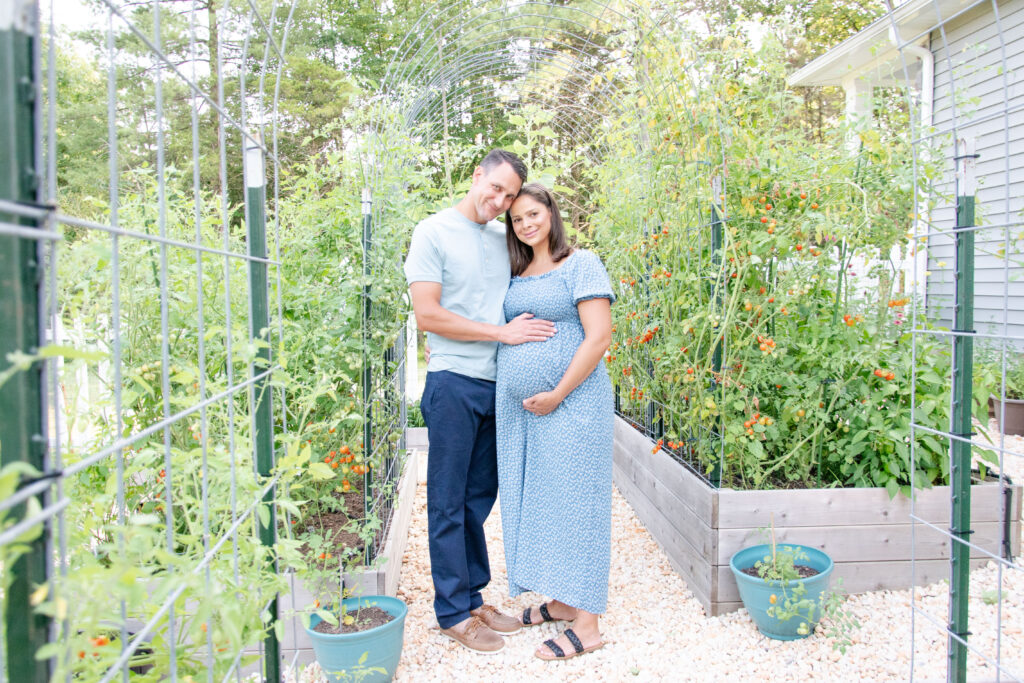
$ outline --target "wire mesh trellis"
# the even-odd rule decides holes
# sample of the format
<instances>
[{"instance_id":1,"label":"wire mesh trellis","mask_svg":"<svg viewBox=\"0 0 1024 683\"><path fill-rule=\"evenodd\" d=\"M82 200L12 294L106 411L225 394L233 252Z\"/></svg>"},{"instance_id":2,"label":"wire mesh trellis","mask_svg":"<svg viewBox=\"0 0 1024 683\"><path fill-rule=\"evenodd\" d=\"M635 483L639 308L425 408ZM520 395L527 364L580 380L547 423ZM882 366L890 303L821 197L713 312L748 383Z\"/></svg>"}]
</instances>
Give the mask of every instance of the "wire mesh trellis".
<instances>
[{"instance_id":1,"label":"wire mesh trellis","mask_svg":"<svg viewBox=\"0 0 1024 683\"><path fill-rule=\"evenodd\" d=\"M365 491L365 507L367 514L382 523L379 533L366 545L365 562L370 565L376 560L381 549L381 540L387 536L396 494L395 487L404 468L406 411L405 392L406 360L406 329L403 325L397 332L396 338L388 344L382 358L364 358L363 381L364 441L369 459L378 464L368 475ZM400 300L376 298L370 295L374 283L384 282L386 271L393 276L397 265L386 257L392 250L374 254L373 239L394 238L393 234L374 228L372 193L364 188L362 202L364 226L363 239L364 259L364 349L386 335L384 321L394 321L396 308L401 305ZM377 217L389 215L382 209Z\"/></svg>"},{"instance_id":2,"label":"wire mesh trellis","mask_svg":"<svg viewBox=\"0 0 1024 683\"><path fill-rule=\"evenodd\" d=\"M192 5L103 3L105 88L103 151L92 165L106 164L104 197L67 211L62 165L86 130L75 129L66 50L74 49L57 25L60 7L45 5L43 25L35 2L15 2L13 27L3 21L4 140L16 145L4 157L2 205L3 277L19 287L4 291L4 353L22 353L4 364L0 397L13 408L2 415L5 526L2 539L6 572L0 665L4 680L126 680L137 672L238 680L254 671L271 680L281 679L280 623L276 598L288 585L276 566L276 532L291 520L277 520L275 454L299 431L279 360L285 349L282 241L278 102L295 3ZM401 344L384 358L368 358L374 420L366 453L383 464L363 475L367 504L358 514L388 521L405 444ZM366 563L377 560L379 534L366 544Z\"/></svg>"},{"instance_id":3,"label":"wire mesh trellis","mask_svg":"<svg viewBox=\"0 0 1024 683\"><path fill-rule=\"evenodd\" d=\"M1024 680L1024 667L1003 644L1007 574L1021 571L1010 551L1009 522L1014 510L1011 487L1024 468L1024 446L1009 439L1005 412L993 423L971 418L971 400L1022 395L1013 370L1024 366L1024 336L1020 332L1021 293L1015 284L1023 267L1020 180L1016 167L1020 157L1016 141L1024 132L1020 117L1021 97L1012 87L1011 76L1024 58L1014 39L1024 18L1024 4L990 2L952 3L930 0L919 7L891 8L887 18L899 56L899 69L908 84L919 78L917 97L910 98L910 132L919 174L931 163L938 167L939 180L932 194L915 195L914 237L927 260L914 259L914 281L926 283L924 301L913 310L913 340L915 351L933 340L947 346L954 360L949 381L950 423L939 431L919 419L928 407L916 401L912 406L911 442L915 447L923 438L934 437L948 447L953 493L949 528L940 527L921 518L912 505L913 522L945 535L952 550L947 609L912 601L912 626L915 645L910 674L914 675L918 643L937 633L946 636L949 680L963 681L982 672L999 680ZM1006 495L996 511L972 507L971 485L987 479L996 478ZM971 538L979 513L1003 526L1003 545L994 549ZM987 561L994 576L983 579L993 597L978 605L979 578L971 576L971 567ZM994 604L994 615L972 614L989 604ZM921 18L906 17L916 9ZM942 327L927 324L938 319Z\"/></svg>"},{"instance_id":4,"label":"wire mesh trellis","mask_svg":"<svg viewBox=\"0 0 1024 683\"><path fill-rule=\"evenodd\" d=\"M107 125L108 195L102 209L87 216L63 213L58 163L65 94L59 90L55 6L47 6L48 32L38 31L35 3L20 3L26 17L25 40L37 47L32 69L19 75L19 88L37 103L36 129L11 127L6 131L35 140L35 154L21 161L44 177L36 195L4 209L16 214L41 205L41 229L20 236L26 249L55 236L40 254L43 266L40 340L21 349L71 347L77 351L51 357L44 365L43 423L36 427L47 448L38 465L44 494L63 510L25 522L43 523L52 552L36 559L49 568L45 592L34 597L50 620L49 632L29 642L9 640L3 671L12 680L46 679L85 676L106 681L154 669L176 676L186 670L218 677L240 676L246 644L266 646L266 674L278 677L277 639L260 619L273 620L275 587L265 581L243 601L236 598L253 571L264 573L274 539L273 516L261 522L260 501L273 499L275 478L270 476L274 429L268 380L274 368L269 351L280 337L280 325L268 325L267 275L281 264L264 249L263 155L270 157L273 188L277 193L276 136L265 128L276 123L274 94L247 91L243 69L237 109L224 98L224 50L249 50L249 35L266 40L259 72L282 68L277 43L286 43L289 18L274 7L266 19L251 10L220 26L221 35L246 35L244 46L223 39L212 52L211 28L195 6L180 16L155 3L142 10L106 3ZM241 139L255 152L246 159L248 186L256 191L243 222L231 217L228 170L243 166ZM147 75L142 91L156 119L141 126L120 106L125 71ZM83 285L95 300L85 307L69 301L75 286L67 282L81 246L89 245L95 276ZM234 595L242 613L228 636L221 617L202 608L220 594ZM212 115L219 122L214 171L201 167L201 131ZM184 133L167 126L168 93L186 96L189 124ZM191 178L167 164L167 149L190 138ZM162 19L184 35L183 63L168 58ZM35 607L6 605L8 635ZM144 56L137 61L117 44L135 40ZM246 354L245 347L261 340L264 353ZM213 69L219 75L209 91L203 87ZM254 293L262 296L262 310L251 310ZM27 655L52 642L38 661ZM255 434L263 447L256 458L251 451ZM13 443L5 439L5 455L18 455ZM49 46L44 60L38 57L44 38Z\"/></svg>"},{"instance_id":5,"label":"wire mesh trellis","mask_svg":"<svg viewBox=\"0 0 1024 683\"><path fill-rule=\"evenodd\" d=\"M964 624L967 559L960 551L950 589L955 593L950 601L949 614L935 613L913 600L912 623L916 646L919 620L948 635L952 678L965 677L971 653L998 676L1020 679L1020 671L1006 666L1001 645L1004 573L1019 570L1011 559L969 542L969 505L965 505L969 488L963 483L972 470L969 449L955 445L970 443L969 417L961 411L970 401L972 342L993 341L999 403L998 415L1004 425L1007 420L1005 400L1012 389L1014 368L1020 362L1019 344L1024 338L1017 327L1017 294L1013 272L1020 257L1016 233L1021 228L1014 152L1019 128L1019 96L1012 89L1011 74L1018 65L1011 35L1020 24L1020 9L1013 3L996 2L945 3L942 0L903 4L883 19L894 27L906 81L911 81L913 61L920 58L916 49L923 38L930 53L936 55L933 81L934 91L946 91L932 102L910 100L911 149L915 168L912 244L927 240L930 276L918 271L918 259L908 274L915 282L928 283L923 302L914 299L909 325L915 351L911 365L910 432L911 473L927 436L942 440L948 449L947 467L958 471L961 484L956 507L968 513L968 517L951 520L951 532L912 514L912 519L946 535L954 548L969 548L995 561L997 596L993 637L982 636L982 630ZM628 14L598 3L575 15L573 7L553 7L533 2L510 7L507 3L485 3L462 15L458 2L435 8L414 31L394 62L389 83L395 86L414 79L425 87L413 91L412 104L403 103L406 128L433 140L459 118L491 107L516 112L526 100L544 103L544 97L525 88L525 98L514 97L501 88L510 83L521 83L535 69L574 70L579 76L572 84L580 92L601 75L601 65L614 61L614 46L606 43L601 28L622 37L621 26L614 25ZM722 237L714 226L724 223L724 228L735 226L740 207L718 201L719 188L710 189L718 171L709 163L688 177L698 199L687 205L687 215L671 217L671 222L653 220L647 210L658 203L656 198L642 192L631 194L628 225L636 226L630 241L643 237L645 246L632 256L638 284L619 283L630 287L639 310L656 302L655 274L686 267L692 264L666 261L649 247L655 236L669 235L695 242L694 268L701 280L700 295L692 304L720 316L730 291ZM147 366L154 361L147 357L136 369L143 383L160 376L161 395L166 398L154 406L153 428L135 433L135 440L163 436L162 448L157 444L165 472L173 473L176 463L170 454L176 436L174 426L181 418L199 414L201 430L191 430L181 437L193 436L198 431L204 454L215 417L210 414L220 405L231 413L226 421L233 426L237 416L246 416L256 401L255 389L261 374L251 374L249 382L234 384L231 333L223 335L228 351L223 371L229 377L221 393L208 393L203 389L207 381L200 372L198 384L201 396L209 397L191 405L184 414L171 412L176 406L168 398L179 374L167 367L172 360L170 338L175 302L161 298L157 368ZM721 419L694 422L685 410L674 409L664 400L627 395L633 387L627 383L620 390L619 412L657 440L672 442L666 444L675 456L713 483L728 472ZM110 225L54 213L38 198L16 205L3 203L3 211L29 221L55 220L59 224L87 232L103 230L116 246L119 242L142 241L161 251L187 250L201 255L195 261L198 282L204 282L203 259L223 257L225 264L242 261L244 265L262 263L261 258L242 254L239 245L230 243L227 229L223 245L203 244L201 235L193 239L148 234L146 229L120 229L127 221L111 219ZM381 455L381 461L388 464L367 477L386 481L400 459L400 441L391 439L403 422L400 378L403 358L388 351L380 366L365 358L363 368L380 367L386 369L381 375L364 375L365 449ZM638 113L619 104L632 94L613 89L620 82L607 78L608 90L589 91L579 99L592 105L579 115L583 105L563 104L551 125L561 134L585 142L586 152L596 163L610 150L601 127L606 118ZM933 421L924 421L930 408L918 400L918 383L922 381L936 340L948 345L950 389L947 416L959 422L940 428ZM990 164L978 173L986 177L977 195L977 220L970 220L968 208L974 193L966 190L962 181L954 186L955 161L963 166L970 155L964 153L971 138L976 138L977 165ZM710 399L724 395L723 353L726 359L735 340L726 334L706 340L704 349L711 357L711 379L702 385ZM140 226L157 226L165 231L174 223L163 210L173 204L166 196L169 184L164 176L153 195L158 208L155 217L144 213L136 214ZM52 241L50 236L10 220L4 223L0 235L33 244ZM1003 439L987 450L998 455L998 464L991 466L1001 474L1013 470L1012 462L1019 461L1019 449ZM687 88L686 84L645 83L639 90L648 100L679 97ZM114 456L119 469L131 460L121 452L134 444L130 439L114 440L91 456L94 462ZM664 128L659 121L650 130L633 131L637 156L645 159ZM992 259L984 265L979 260L974 298L963 286L970 279L970 235L974 234L982 257ZM364 242L364 262L369 282L395 264L373 260L373 245L368 239ZM246 450L245 445L258 430L255 427L231 428L229 454ZM938 159L939 177L947 179L924 193L915 182L925 174L924 167ZM247 54L249 29L272 34L276 13L268 21L255 12L249 12L244 51ZM634 372L652 374L662 359L643 347ZM965 111L956 94L979 85L981 105L970 103L977 111ZM539 33L551 29L550 23L530 23L536 17L562 21L559 39L545 43ZM622 42L634 48L656 32L650 25L627 23L640 37ZM901 17L912 8L928 19L908 32L902 28ZM285 49L282 41L267 40L263 63L274 62ZM657 187L657 169L650 163L634 189ZM9 507L51 486L49 481L28 484ZM387 309L395 302L372 304L363 312L368 320L389 316ZM374 164L369 173L375 197L386 196L388 188L374 175L385 164ZM116 408L112 414L117 434L123 434L126 418L137 420L137 416ZM221 127L221 197L226 195L225 127ZM391 228L385 211L374 202L372 227ZM968 312L977 300L977 308L995 311L986 322L980 315L973 331ZM224 265L225 314L231 316L230 268ZM122 352L113 353L113 387L121 386ZM643 336L651 327L632 318L628 327L629 337ZM715 140L698 145L697 135L685 142L699 148L706 158L714 155ZM823 382L806 390L826 401L834 386ZM111 261L128 270L131 258L123 254L117 246L111 252ZM201 295L196 299L199 321L215 310ZM194 73L190 80L177 67L166 66L199 96ZM378 509L389 505L386 494L368 496L367 505ZM57 269L52 267L48 301L55 300L58 282ZM230 202L221 200L222 226L230 225ZM122 197L114 190L111 198L112 216L118 216ZM161 257L155 279L166 282L170 275ZM205 335L197 334L197 359L206 356ZM228 400L231 391L249 393L248 402ZM224 95L203 100L212 107L224 108ZM51 484L56 491L57 506L63 499L61 477ZM195 225L202 225L202 202L195 200ZM245 126L245 115L237 123L226 114L227 128ZM117 331L121 315L112 315L106 325ZM118 128L112 123L111 148L117 150ZM1003 524L1009 521L1006 506L995 512ZM52 397L58 394L58 385L51 377L47 388ZM845 244L839 248L839 267L846 267ZM127 297L130 289L112 283L111 289ZM583 18L597 21L599 29L584 28ZM525 44L515 44L514 30L522 30ZM202 172L197 163L194 186L202 185ZM396 100L382 97L382 107L396 107ZM8 529L5 540L12 540L22 528ZM253 487L249 492L254 502L264 492ZM256 520L251 507L239 519ZM119 489L117 503L121 508L127 491ZM162 511L165 519L174 513L169 502ZM850 174L856 178L860 165L850 164ZM987 45L975 37L987 29ZM280 266L280 257L265 264L272 268ZM277 164L274 148L268 149L270 161ZM402 152L385 150L382 159ZM944 320L951 331L933 325ZM57 248L50 248L50 262L54 262ZM991 283L983 279L983 272L995 278ZM50 303L50 318L55 318L55 305ZM364 327L364 334L373 334L372 325ZM172 598L167 609L173 623ZM114 11L110 20L125 20ZM56 198L55 189L41 198ZM777 277L778 271L768 271L768 279ZM116 169L116 154L111 155L112 168ZM55 183L55 173L49 173L48 182ZM154 147L159 151L164 146L158 139ZM160 12L155 13L154 24L158 26ZM158 124L155 137L164 135ZM248 320L247 315L238 315L235 320ZM115 345L121 345L119 335L114 335ZM49 361L56 373L58 361ZM505 69L508 65L520 65L518 69ZM240 372L248 363L237 363ZM194 148L199 136L192 134ZM127 204L122 213L131 215ZM159 37L149 47L159 46ZM30 342L16 348L31 348ZM575 53L577 61L565 55ZM126 533L126 545L133 539ZM909 676L916 674L913 663ZM199 565L205 573L209 565Z\"/></svg>"}]
</instances>

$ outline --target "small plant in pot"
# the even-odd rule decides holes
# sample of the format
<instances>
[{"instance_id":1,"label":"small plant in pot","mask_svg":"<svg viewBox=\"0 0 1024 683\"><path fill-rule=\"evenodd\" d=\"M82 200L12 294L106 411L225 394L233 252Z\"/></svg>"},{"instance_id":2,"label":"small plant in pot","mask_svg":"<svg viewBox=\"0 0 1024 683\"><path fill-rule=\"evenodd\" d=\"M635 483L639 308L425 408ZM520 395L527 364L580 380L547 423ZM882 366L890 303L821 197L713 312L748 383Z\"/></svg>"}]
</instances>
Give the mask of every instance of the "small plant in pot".
<instances>
[{"instance_id":1,"label":"small plant in pot","mask_svg":"<svg viewBox=\"0 0 1024 683\"><path fill-rule=\"evenodd\" d=\"M770 543L748 547L734 554L729 564L736 579L742 601L760 632L771 639L792 640L808 637L814 631L824 616L830 620L829 637L833 639L833 646L843 652L850 643L849 632L860 625L852 617L843 611L844 594L840 586L834 592L828 588L833 566L831 558L820 549L794 544L779 545L775 542L774 525L772 525Z\"/></svg>"},{"instance_id":2,"label":"small plant in pot","mask_svg":"<svg viewBox=\"0 0 1024 683\"><path fill-rule=\"evenodd\" d=\"M367 596L345 597L326 609L317 609L309 618L309 624L306 629L313 646L317 661L329 681L391 681L400 661L404 635L404 625L408 607L400 599L388 596Z\"/></svg>"}]
</instances>

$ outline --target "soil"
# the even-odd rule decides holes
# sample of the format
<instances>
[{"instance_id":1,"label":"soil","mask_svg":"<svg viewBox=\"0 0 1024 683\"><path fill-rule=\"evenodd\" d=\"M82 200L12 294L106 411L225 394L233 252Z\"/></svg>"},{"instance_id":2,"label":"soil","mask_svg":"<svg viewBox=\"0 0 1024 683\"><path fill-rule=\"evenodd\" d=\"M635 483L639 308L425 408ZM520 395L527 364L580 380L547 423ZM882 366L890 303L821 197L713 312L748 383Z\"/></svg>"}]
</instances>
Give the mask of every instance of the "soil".
<instances>
[{"instance_id":1,"label":"soil","mask_svg":"<svg viewBox=\"0 0 1024 683\"><path fill-rule=\"evenodd\" d=\"M814 576L820 573L818 570L806 565L795 565L794 567L799 574L801 579ZM755 567L749 567L741 570L741 572L745 574L756 578L760 578L758 571Z\"/></svg>"},{"instance_id":2,"label":"soil","mask_svg":"<svg viewBox=\"0 0 1024 683\"><path fill-rule=\"evenodd\" d=\"M354 554L363 553L366 544L357 532L352 531L354 526L351 522L362 518L364 513L364 499L361 482L359 488L340 494L335 494L335 498L342 503L338 506L342 511L323 514L306 520L294 529L296 536L300 537L307 532L316 531L335 545L338 551L348 548L354 549ZM374 540L375 547L380 547L385 530L383 526L378 531ZM300 548L300 552L308 553L309 549L305 545Z\"/></svg>"},{"instance_id":3,"label":"soil","mask_svg":"<svg viewBox=\"0 0 1024 683\"><path fill-rule=\"evenodd\" d=\"M358 534L351 531L350 519L359 519L362 515L364 503L362 490L357 490L335 496L343 501L344 512L335 512L321 515L313 519L307 519L295 533L300 536L304 532L317 530L326 538L330 538L337 547L344 548L354 548L361 552L366 546ZM308 552L308 548L302 547L301 552Z\"/></svg>"},{"instance_id":4,"label":"soil","mask_svg":"<svg viewBox=\"0 0 1024 683\"><path fill-rule=\"evenodd\" d=\"M354 633L369 630L392 621L395 617L378 607L370 606L354 611L350 611L346 615L354 617L355 621L351 624L340 623L336 626L324 621L319 622L313 630L318 633L331 634Z\"/></svg>"}]
</instances>

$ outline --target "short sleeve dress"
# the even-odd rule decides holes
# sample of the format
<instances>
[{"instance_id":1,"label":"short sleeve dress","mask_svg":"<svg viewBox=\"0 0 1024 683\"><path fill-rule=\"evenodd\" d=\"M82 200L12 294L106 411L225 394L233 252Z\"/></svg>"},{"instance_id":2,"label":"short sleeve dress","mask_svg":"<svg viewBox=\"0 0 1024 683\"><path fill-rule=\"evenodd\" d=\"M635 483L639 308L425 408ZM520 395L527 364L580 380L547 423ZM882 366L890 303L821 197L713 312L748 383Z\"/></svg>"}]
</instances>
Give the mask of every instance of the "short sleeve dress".
<instances>
[{"instance_id":1,"label":"short sleeve dress","mask_svg":"<svg viewBox=\"0 0 1024 683\"><path fill-rule=\"evenodd\" d=\"M522 408L523 399L556 387L585 336L576 304L594 298L614 299L607 273L599 258L590 251L576 250L556 269L537 276L513 277L503 304L507 321L525 312L555 322L558 333L547 341L499 346L497 361L496 416L500 504L510 595L534 591L597 615L606 611L610 548L613 430L613 391L604 361L552 412L538 417Z\"/></svg>"}]
</instances>

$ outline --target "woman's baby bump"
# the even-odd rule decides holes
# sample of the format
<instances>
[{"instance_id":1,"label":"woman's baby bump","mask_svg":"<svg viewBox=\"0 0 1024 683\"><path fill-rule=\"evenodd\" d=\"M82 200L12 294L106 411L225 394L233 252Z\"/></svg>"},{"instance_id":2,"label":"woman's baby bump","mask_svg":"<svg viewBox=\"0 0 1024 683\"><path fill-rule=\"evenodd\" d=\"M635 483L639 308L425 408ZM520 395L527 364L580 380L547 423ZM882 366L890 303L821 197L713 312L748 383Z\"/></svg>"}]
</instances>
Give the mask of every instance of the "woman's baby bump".
<instances>
[{"instance_id":1,"label":"woman's baby bump","mask_svg":"<svg viewBox=\"0 0 1024 683\"><path fill-rule=\"evenodd\" d=\"M582 339L582 333L570 323L561 322L558 326L557 334L545 341L532 342L516 345L499 345L497 360L498 389L519 402L540 392L553 390L561 379Z\"/></svg>"}]
</instances>

